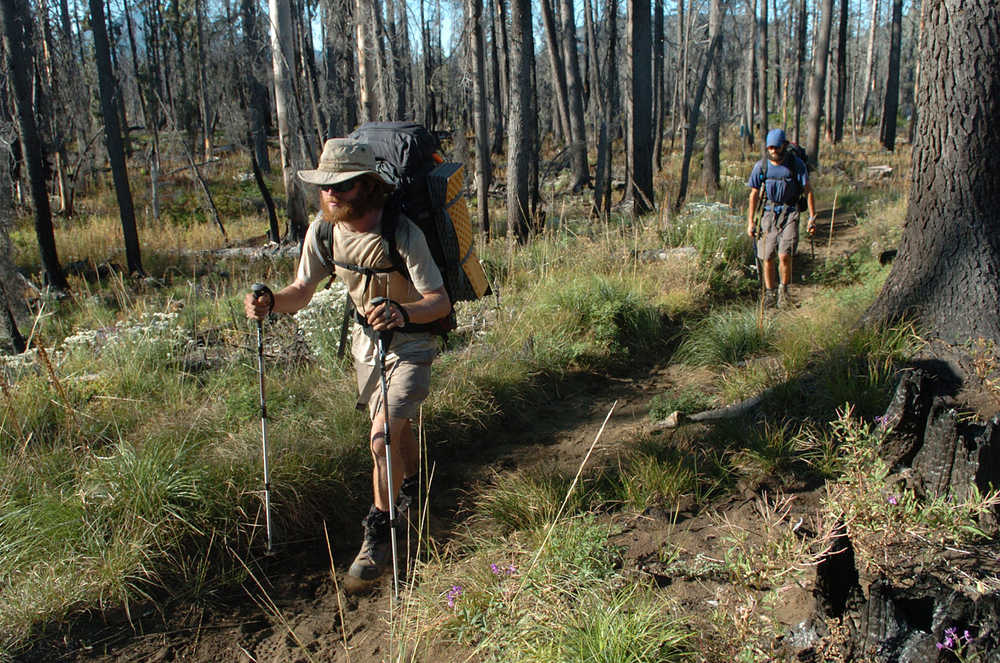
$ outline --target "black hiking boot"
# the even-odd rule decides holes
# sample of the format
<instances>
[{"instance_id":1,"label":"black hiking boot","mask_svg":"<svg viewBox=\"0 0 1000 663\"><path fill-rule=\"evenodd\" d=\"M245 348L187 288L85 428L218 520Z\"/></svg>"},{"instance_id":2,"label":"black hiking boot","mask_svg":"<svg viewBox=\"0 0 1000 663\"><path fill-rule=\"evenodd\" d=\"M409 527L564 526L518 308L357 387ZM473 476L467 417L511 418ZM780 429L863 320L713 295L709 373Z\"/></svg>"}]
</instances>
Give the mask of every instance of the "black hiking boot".
<instances>
[{"instance_id":1,"label":"black hiking boot","mask_svg":"<svg viewBox=\"0 0 1000 663\"><path fill-rule=\"evenodd\" d=\"M781 284L778 289L776 305L778 309L788 309L796 307L792 299L789 292L789 286L786 284Z\"/></svg>"},{"instance_id":2,"label":"black hiking boot","mask_svg":"<svg viewBox=\"0 0 1000 663\"><path fill-rule=\"evenodd\" d=\"M364 533L361 549L348 570L348 575L361 581L372 581L378 579L392 563L392 554L389 513L378 510L374 505L362 522Z\"/></svg>"},{"instance_id":3,"label":"black hiking boot","mask_svg":"<svg viewBox=\"0 0 1000 663\"><path fill-rule=\"evenodd\" d=\"M766 310L775 308L777 303L777 289L765 289L762 302L762 307Z\"/></svg>"}]
</instances>

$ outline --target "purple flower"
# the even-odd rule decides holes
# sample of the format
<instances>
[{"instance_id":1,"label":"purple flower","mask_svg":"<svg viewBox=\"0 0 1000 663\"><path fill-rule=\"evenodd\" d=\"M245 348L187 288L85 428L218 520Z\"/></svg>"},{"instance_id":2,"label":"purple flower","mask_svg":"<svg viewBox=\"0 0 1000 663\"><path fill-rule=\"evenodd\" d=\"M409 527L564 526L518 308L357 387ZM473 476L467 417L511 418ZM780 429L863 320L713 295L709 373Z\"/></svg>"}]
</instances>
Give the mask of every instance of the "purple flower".
<instances>
[{"instance_id":1,"label":"purple flower","mask_svg":"<svg viewBox=\"0 0 1000 663\"><path fill-rule=\"evenodd\" d=\"M941 651L942 650L944 649L944 645L940 642L937 642L936 645L937 650Z\"/></svg>"},{"instance_id":2,"label":"purple flower","mask_svg":"<svg viewBox=\"0 0 1000 663\"><path fill-rule=\"evenodd\" d=\"M446 595L448 607L452 609L454 608L456 599L463 593L463 588L457 585L453 585Z\"/></svg>"},{"instance_id":3,"label":"purple flower","mask_svg":"<svg viewBox=\"0 0 1000 663\"><path fill-rule=\"evenodd\" d=\"M962 637L966 645L970 644L972 639L970 634L968 630L964 630Z\"/></svg>"},{"instance_id":4,"label":"purple flower","mask_svg":"<svg viewBox=\"0 0 1000 663\"><path fill-rule=\"evenodd\" d=\"M504 572L508 575L514 575L517 571L516 565L510 564Z\"/></svg>"},{"instance_id":5,"label":"purple flower","mask_svg":"<svg viewBox=\"0 0 1000 663\"><path fill-rule=\"evenodd\" d=\"M894 506L898 505L898 499L895 495L891 495L887 500L889 504Z\"/></svg>"},{"instance_id":6,"label":"purple flower","mask_svg":"<svg viewBox=\"0 0 1000 663\"><path fill-rule=\"evenodd\" d=\"M500 568L496 563L491 563L490 566L491 572L495 575L501 575L503 572Z\"/></svg>"}]
</instances>

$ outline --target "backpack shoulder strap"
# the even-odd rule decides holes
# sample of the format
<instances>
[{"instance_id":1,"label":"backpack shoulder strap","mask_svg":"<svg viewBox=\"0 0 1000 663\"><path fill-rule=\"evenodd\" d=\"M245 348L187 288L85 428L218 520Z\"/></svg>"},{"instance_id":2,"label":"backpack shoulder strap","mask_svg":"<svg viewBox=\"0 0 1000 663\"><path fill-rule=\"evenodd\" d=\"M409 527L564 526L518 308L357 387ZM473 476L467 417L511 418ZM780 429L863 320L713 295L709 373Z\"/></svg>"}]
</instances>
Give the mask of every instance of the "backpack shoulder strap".
<instances>
[{"instance_id":1,"label":"backpack shoulder strap","mask_svg":"<svg viewBox=\"0 0 1000 663\"><path fill-rule=\"evenodd\" d=\"M403 274L408 280L412 281L409 274L404 261L398 249L397 234L400 224L400 208L398 202L391 198L384 208L381 228L384 251L392 264L392 269Z\"/></svg>"}]
</instances>

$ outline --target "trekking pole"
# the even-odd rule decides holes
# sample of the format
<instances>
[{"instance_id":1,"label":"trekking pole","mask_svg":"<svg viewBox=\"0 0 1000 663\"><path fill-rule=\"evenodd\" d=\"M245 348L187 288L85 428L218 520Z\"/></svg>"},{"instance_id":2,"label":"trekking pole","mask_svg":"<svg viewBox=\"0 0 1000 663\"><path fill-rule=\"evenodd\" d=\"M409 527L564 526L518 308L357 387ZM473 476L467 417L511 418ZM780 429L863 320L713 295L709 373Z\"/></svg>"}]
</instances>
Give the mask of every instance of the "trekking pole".
<instances>
[{"instance_id":1,"label":"trekking pole","mask_svg":"<svg viewBox=\"0 0 1000 663\"><path fill-rule=\"evenodd\" d=\"M270 477L268 459L267 420L264 379L263 330L262 320L256 320L257 328L257 342L261 427L263 466L265 516L266 532L266 550L269 555L272 551L272 532L270 512ZM271 298L272 307L274 300L273 294L265 284L256 283L251 286L254 301L265 295Z\"/></svg>"},{"instance_id":2,"label":"trekking pole","mask_svg":"<svg viewBox=\"0 0 1000 663\"><path fill-rule=\"evenodd\" d=\"M386 458L386 478L389 506L390 536L393 570L393 597L398 600L399 571L398 567L395 502L391 454L390 423L390 416L388 404L388 390L385 363L387 349L392 337L392 330L379 332L377 342L377 365L380 383L384 424L383 429ZM383 297L376 297L370 303L374 307L384 303L388 308L390 300Z\"/></svg>"}]
</instances>

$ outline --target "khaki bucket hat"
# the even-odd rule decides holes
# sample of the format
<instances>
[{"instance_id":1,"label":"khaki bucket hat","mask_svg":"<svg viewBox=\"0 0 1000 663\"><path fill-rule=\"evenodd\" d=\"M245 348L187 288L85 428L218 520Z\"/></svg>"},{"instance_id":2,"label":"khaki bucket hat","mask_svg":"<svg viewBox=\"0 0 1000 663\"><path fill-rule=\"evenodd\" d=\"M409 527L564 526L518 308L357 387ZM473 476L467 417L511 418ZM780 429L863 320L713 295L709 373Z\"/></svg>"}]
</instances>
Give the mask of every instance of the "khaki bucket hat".
<instances>
[{"instance_id":1,"label":"khaki bucket hat","mask_svg":"<svg viewBox=\"0 0 1000 663\"><path fill-rule=\"evenodd\" d=\"M392 187L393 183L387 177L378 171L375 158L370 145L344 138L334 138L326 141L318 166L315 170L300 170L297 174L300 179L307 183L320 186L339 183L366 174L375 174Z\"/></svg>"}]
</instances>

